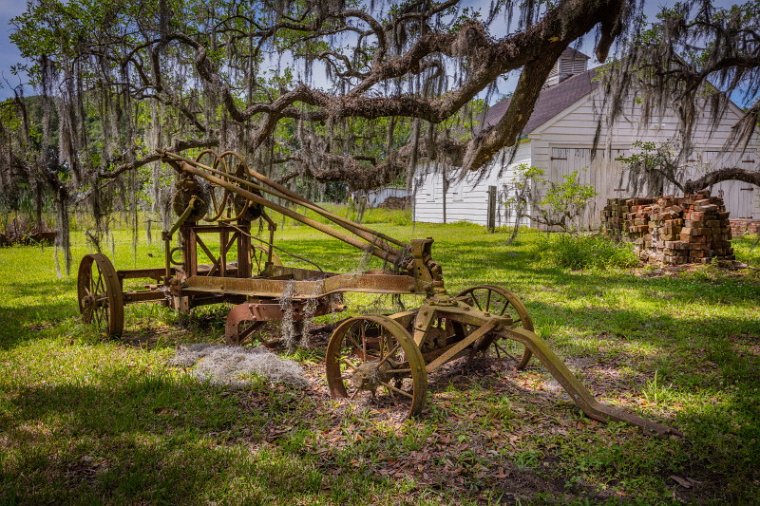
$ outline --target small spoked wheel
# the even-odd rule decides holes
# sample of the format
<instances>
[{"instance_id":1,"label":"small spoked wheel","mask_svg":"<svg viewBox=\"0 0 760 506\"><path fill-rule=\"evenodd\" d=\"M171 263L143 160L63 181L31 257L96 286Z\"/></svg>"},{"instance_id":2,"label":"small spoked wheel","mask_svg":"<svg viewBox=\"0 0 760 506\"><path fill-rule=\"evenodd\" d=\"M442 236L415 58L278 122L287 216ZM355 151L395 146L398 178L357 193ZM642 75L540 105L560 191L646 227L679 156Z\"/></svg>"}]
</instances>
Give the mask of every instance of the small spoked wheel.
<instances>
[{"instance_id":1,"label":"small spoked wheel","mask_svg":"<svg viewBox=\"0 0 760 506\"><path fill-rule=\"evenodd\" d=\"M329 341L326 354L326 372L331 396L354 399L368 399L381 406L388 406L406 411L406 416L412 416L420 412L423 406L427 389L427 376L422 354L410 335L399 323L384 316L361 316L346 320L335 329Z\"/></svg>"},{"instance_id":2,"label":"small spoked wheel","mask_svg":"<svg viewBox=\"0 0 760 506\"><path fill-rule=\"evenodd\" d=\"M116 272L110 260L103 254L89 254L82 258L78 273L78 295L79 307L84 323L95 325L99 333L111 337L117 337L121 336L123 329L124 306L121 286Z\"/></svg>"},{"instance_id":3,"label":"small spoked wheel","mask_svg":"<svg viewBox=\"0 0 760 506\"><path fill-rule=\"evenodd\" d=\"M508 316L513 322L511 326L533 331L533 324L526 308L522 302L515 294L501 287L490 285L481 285L464 290L456 298L479 310L495 316ZM490 349L494 350L498 358L506 357L515 360L517 369L525 369L533 353L522 344L495 333L490 333L475 344L475 350L485 352Z\"/></svg>"}]
</instances>

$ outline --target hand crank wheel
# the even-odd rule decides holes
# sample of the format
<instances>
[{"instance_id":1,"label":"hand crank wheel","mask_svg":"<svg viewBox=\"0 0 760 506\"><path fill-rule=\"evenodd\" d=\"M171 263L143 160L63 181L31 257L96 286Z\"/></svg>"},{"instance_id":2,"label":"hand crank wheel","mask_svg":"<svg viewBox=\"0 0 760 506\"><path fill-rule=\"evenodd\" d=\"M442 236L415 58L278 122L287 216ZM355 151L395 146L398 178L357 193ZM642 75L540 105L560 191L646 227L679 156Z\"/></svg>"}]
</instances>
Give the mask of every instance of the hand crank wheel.
<instances>
[{"instance_id":1,"label":"hand crank wheel","mask_svg":"<svg viewBox=\"0 0 760 506\"><path fill-rule=\"evenodd\" d=\"M103 254L90 254L84 256L80 264L78 275L78 297L79 307L84 323L93 323L100 333L112 337L117 337L121 336L123 329L124 304L121 286L116 272L110 260Z\"/></svg>"},{"instance_id":2,"label":"hand crank wheel","mask_svg":"<svg viewBox=\"0 0 760 506\"><path fill-rule=\"evenodd\" d=\"M460 293L457 298L479 310L497 316L509 316L513 322L513 326L533 331L533 324L526 308L522 302L515 294L501 287L490 285L480 285L468 289ZM522 344L502 337L495 333L490 333L474 345L477 351L485 351L492 346L499 358L503 354L514 359L518 369L524 369L532 356L532 352Z\"/></svg>"},{"instance_id":3,"label":"hand crank wheel","mask_svg":"<svg viewBox=\"0 0 760 506\"><path fill-rule=\"evenodd\" d=\"M361 316L346 320L335 329L329 341L326 354L326 369L328 383L332 397L350 398L369 397L379 405L390 405L407 410L407 416L412 416L420 412L423 406L427 389L427 376L423 357L411 336L399 323L384 316Z\"/></svg>"},{"instance_id":4,"label":"hand crank wheel","mask_svg":"<svg viewBox=\"0 0 760 506\"><path fill-rule=\"evenodd\" d=\"M233 198L232 194L229 189L219 185L211 185L209 192L210 208L206 217L206 221L211 222L215 222L223 218ZM213 173L213 175L227 182L227 160L223 160L214 150L206 149L197 156L195 161L221 173Z\"/></svg>"}]
</instances>

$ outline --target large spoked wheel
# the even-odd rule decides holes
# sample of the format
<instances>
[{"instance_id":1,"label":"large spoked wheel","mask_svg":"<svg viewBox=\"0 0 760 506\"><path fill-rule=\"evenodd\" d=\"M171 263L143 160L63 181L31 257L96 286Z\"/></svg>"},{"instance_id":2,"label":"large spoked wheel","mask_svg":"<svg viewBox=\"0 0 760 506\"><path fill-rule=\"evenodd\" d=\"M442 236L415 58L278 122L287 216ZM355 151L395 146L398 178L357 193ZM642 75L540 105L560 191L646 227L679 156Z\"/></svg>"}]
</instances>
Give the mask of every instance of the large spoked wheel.
<instances>
[{"instance_id":1,"label":"large spoked wheel","mask_svg":"<svg viewBox=\"0 0 760 506\"><path fill-rule=\"evenodd\" d=\"M116 271L108 258L101 254L89 254L84 257L80 264L78 275L78 298L80 312L85 323L95 325L99 333L112 337L120 337L123 331L124 311L123 295Z\"/></svg>"},{"instance_id":2,"label":"large spoked wheel","mask_svg":"<svg viewBox=\"0 0 760 506\"><path fill-rule=\"evenodd\" d=\"M532 331L533 324L526 308L522 302L515 294L501 287L490 285L483 285L470 288L460 293L457 298L481 311L497 316L509 316L512 320L512 326L519 327ZM475 344L475 351L487 351L492 348L499 358L504 355L515 360L517 369L525 369L533 353L521 343L504 337L496 333L489 333Z\"/></svg>"},{"instance_id":3,"label":"large spoked wheel","mask_svg":"<svg viewBox=\"0 0 760 506\"><path fill-rule=\"evenodd\" d=\"M331 396L354 399L365 397L379 405L389 405L406 411L406 417L418 414L423 406L427 389L427 376L423 357L411 336L398 322L382 316L362 316L346 320L335 329L329 341L326 354L326 372Z\"/></svg>"}]
</instances>

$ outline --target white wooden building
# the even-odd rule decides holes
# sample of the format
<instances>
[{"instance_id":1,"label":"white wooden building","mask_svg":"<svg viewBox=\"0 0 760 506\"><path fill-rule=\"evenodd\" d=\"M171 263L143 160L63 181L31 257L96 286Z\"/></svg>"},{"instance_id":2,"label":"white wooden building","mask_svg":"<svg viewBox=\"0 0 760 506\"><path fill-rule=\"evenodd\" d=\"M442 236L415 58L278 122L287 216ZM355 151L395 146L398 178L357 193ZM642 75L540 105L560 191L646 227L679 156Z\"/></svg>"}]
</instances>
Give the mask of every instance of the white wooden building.
<instances>
[{"instance_id":1,"label":"white wooden building","mask_svg":"<svg viewBox=\"0 0 760 506\"><path fill-rule=\"evenodd\" d=\"M367 192L367 202L368 206L373 208L378 207L384 203L387 199L392 198L408 199L411 195L411 191L409 189L401 187L385 186L387 187L378 188Z\"/></svg>"},{"instance_id":2,"label":"white wooden building","mask_svg":"<svg viewBox=\"0 0 760 506\"><path fill-rule=\"evenodd\" d=\"M489 187L496 187L497 226L514 224L514 213L505 202L514 192L515 168L522 163L544 169L547 180L560 182L563 176L578 170L580 183L593 185L598 194L581 223L591 228L599 224L599 213L608 198L634 196L617 158L631 153L636 141L650 141L660 144L677 137L678 118L667 114L644 127L641 108L633 97L626 104L623 116L609 129L602 128L595 157L591 157L594 139L602 112L604 97L595 77L596 71L586 69L588 56L568 48L558 61L539 97L512 158L512 148L505 149L482 171L464 174L460 171L427 165L419 167L415 176L414 199L414 219L432 223L466 221L486 225ZM731 103L717 125L713 125L708 109L696 122L692 142L694 149L690 158L687 178L704 171L724 167L739 167L760 171L760 159L757 152L758 143L755 138L744 152L723 150L732 128L743 112ZM722 195L732 218L760 219L760 188L746 183L732 181L721 183L712 188L713 195ZM509 104L508 98L491 107L484 120L486 126L496 123L504 114Z\"/></svg>"}]
</instances>

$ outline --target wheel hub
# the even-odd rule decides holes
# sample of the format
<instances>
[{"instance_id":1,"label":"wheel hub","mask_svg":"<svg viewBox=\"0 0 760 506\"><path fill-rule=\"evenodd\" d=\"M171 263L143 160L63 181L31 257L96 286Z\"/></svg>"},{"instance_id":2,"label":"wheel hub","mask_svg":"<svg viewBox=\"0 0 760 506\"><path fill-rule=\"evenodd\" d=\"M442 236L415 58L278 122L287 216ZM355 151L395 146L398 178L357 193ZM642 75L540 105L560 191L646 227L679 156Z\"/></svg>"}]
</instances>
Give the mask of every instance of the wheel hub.
<instances>
[{"instance_id":1,"label":"wheel hub","mask_svg":"<svg viewBox=\"0 0 760 506\"><path fill-rule=\"evenodd\" d=\"M82 297L81 301L82 303L82 311L85 316L88 317L92 314L96 306L96 299L94 295L90 294Z\"/></svg>"},{"instance_id":2,"label":"wheel hub","mask_svg":"<svg viewBox=\"0 0 760 506\"><path fill-rule=\"evenodd\" d=\"M383 363L379 360L375 360L362 363L356 369L351 378L352 383L357 389L370 391L374 392L382 383L388 381L389 375L385 372L392 367L387 360Z\"/></svg>"}]
</instances>

